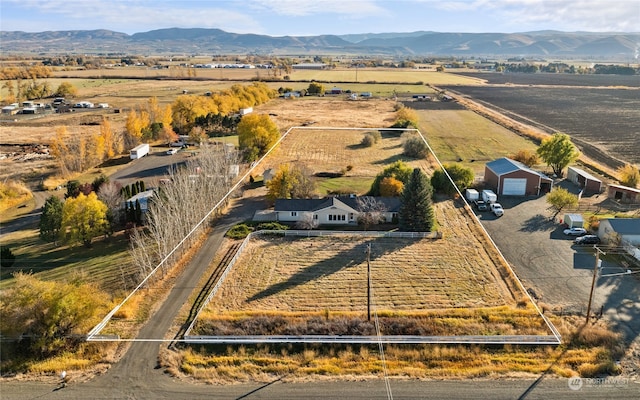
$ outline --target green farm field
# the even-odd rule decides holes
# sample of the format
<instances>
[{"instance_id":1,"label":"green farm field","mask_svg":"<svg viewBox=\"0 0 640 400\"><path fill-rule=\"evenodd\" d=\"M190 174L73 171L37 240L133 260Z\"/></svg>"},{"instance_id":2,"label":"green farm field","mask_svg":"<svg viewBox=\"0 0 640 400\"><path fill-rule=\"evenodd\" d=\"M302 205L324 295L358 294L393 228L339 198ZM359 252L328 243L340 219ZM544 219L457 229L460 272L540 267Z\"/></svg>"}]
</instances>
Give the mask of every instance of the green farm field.
<instances>
[{"instance_id":1,"label":"green farm field","mask_svg":"<svg viewBox=\"0 0 640 400\"><path fill-rule=\"evenodd\" d=\"M419 110L420 129L440 161L444 164L449 163L459 163L473 170L478 175L484 174L484 164L499 157L507 157L523 149L535 151L538 146L532 141L516 134L505 128L471 111L465 110Z\"/></svg>"}]
</instances>

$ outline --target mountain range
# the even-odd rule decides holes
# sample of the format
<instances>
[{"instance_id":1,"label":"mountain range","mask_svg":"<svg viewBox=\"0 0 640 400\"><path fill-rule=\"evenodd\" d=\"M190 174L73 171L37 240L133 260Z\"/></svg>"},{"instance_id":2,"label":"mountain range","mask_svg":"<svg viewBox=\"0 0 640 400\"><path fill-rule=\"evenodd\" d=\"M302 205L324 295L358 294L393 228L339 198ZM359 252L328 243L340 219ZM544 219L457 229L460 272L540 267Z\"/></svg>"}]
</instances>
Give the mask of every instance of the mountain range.
<instances>
[{"instance_id":1,"label":"mountain range","mask_svg":"<svg viewBox=\"0 0 640 400\"><path fill-rule=\"evenodd\" d=\"M238 34L216 29L190 28L170 28L130 34L104 30L52 31L33 33L17 31L0 31L0 42L3 54L38 54L42 55L63 54L135 54L139 55L184 54L327 55L349 55L405 57L416 56L454 56L459 57L482 56L582 58L601 60L617 60L629 62L637 62L640 43L640 33L607 33L544 31L516 33L444 33L425 31L396 33L302 36L273 36L253 34Z\"/></svg>"}]
</instances>

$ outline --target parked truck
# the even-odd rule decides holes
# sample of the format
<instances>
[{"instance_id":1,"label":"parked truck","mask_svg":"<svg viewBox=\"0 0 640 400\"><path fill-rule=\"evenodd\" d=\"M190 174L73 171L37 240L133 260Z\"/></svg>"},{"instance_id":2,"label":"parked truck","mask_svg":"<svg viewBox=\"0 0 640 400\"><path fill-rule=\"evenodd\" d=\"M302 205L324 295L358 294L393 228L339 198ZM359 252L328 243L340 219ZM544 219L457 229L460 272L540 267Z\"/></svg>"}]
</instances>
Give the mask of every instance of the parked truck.
<instances>
[{"instance_id":1,"label":"parked truck","mask_svg":"<svg viewBox=\"0 0 640 400\"><path fill-rule=\"evenodd\" d=\"M148 154L150 150L150 148L149 144L141 144L133 148L130 152L130 159L133 159L132 160L141 158Z\"/></svg>"},{"instance_id":2,"label":"parked truck","mask_svg":"<svg viewBox=\"0 0 640 400\"><path fill-rule=\"evenodd\" d=\"M493 203L497 202L497 195L491 190L483 190L482 193L482 200L486 202L487 203Z\"/></svg>"}]
</instances>

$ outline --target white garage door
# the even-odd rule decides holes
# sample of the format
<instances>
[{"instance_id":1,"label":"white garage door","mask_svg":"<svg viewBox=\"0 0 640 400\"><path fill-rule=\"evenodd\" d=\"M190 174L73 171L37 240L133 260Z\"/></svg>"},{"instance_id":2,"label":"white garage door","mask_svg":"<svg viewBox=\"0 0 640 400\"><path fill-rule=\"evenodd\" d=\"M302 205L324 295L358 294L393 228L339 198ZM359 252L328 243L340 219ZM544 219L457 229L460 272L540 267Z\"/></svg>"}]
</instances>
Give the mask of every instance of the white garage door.
<instances>
[{"instance_id":1,"label":"white garage door","mask_svg":"<svg viewBox=\"0 0 640 400\"><path fill-rule=\"evenodd\" d=\"M505 178L503 182L503 186L502 195L525 195L526 191L527 180L524 178Z\"/></svg>"}]
</instances>

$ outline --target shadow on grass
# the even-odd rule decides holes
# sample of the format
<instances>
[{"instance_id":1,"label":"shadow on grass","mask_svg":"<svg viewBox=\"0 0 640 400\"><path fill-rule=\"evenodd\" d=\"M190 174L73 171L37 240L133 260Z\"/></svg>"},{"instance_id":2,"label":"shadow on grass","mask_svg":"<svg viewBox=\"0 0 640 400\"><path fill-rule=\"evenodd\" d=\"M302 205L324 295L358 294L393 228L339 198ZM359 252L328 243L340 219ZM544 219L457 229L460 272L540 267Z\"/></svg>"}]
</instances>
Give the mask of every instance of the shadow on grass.
<instances>
[{"instance_id":1,"label":"shadow on grass","mask_svg":"<svg viewBox=\"0 0 640 400\"><path fill-rule=\"evenodd\" d=\"M25 249L25 251L17 255L14 264L9 268L2 268L0 275L0 281L13 278L13 274L18 272L31 273L35 274L52 271L58 268L69 266L80 265L89 269L93 266L99 264L100 257L108 257L121 252L128 247L128 241L122 237L114 237L95 239L91 248L83 246L67 247L45 242L37 234L9 243L10 247Z\"/></svg>"},{"instance_id":2,"label":"shadow on grass","mask_svg":"<svg viewBox=\"0 0 640 400\"><path fill-rule=\"evenodd\" d=\"M384 255L398 251L420 239L376 238L372 238L365 243L337 253L331 258L325 259L301 269L286 280L273 285L267 288L247 299L248 303L275 295L279 293L339 272L342 270L360 265L367 262L367 244L371 245L370 261L373 262Z\"/></svg>"}]
</instances>

